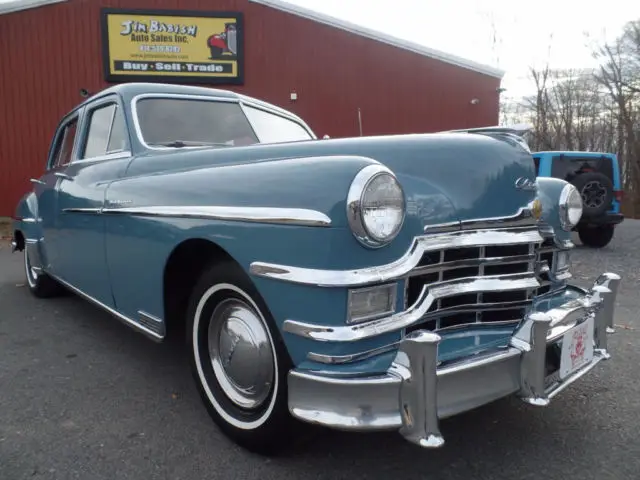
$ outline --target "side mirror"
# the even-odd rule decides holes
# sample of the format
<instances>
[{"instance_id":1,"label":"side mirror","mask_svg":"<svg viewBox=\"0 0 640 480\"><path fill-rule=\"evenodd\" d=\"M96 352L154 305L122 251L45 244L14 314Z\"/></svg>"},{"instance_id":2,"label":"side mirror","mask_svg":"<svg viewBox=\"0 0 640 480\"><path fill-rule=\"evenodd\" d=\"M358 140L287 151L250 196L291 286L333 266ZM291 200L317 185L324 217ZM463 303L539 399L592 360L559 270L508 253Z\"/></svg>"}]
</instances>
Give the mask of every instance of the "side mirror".
<instances>
[{"instance_id":1,"label":"side mirror","mask_svg":"<svg viewBox=\"0 0 640 480\"><path fill-rule=\"evenodd\" d=\"M89 96L89 91L83 88L81 90L80 88L80 93L81 97L86 98Z\"/></svg>"}]
</instances>

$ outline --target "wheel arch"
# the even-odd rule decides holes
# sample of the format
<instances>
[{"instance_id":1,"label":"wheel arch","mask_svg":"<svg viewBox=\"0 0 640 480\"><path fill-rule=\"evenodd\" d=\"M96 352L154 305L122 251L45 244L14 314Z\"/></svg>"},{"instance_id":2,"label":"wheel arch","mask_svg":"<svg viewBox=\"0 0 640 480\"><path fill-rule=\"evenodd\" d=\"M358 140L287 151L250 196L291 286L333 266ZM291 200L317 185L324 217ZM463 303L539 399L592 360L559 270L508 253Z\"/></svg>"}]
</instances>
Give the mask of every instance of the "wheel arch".
<instances>
[{"instance_id":1,"label":"wheel arch","mask_svg":"<svg viewBox=\"0 0 640 480\"><path fill-rule=\"evenodd\" d=\"M189 297L203 271L214 262L232 262L241 268L240 264L223 248L213 241L202 238L190 238L183 241L174 247L166 261L163 271L163 303L167 337L175 335L175 331L180 329L184 324Z\"/></svg>"}]
</instances>

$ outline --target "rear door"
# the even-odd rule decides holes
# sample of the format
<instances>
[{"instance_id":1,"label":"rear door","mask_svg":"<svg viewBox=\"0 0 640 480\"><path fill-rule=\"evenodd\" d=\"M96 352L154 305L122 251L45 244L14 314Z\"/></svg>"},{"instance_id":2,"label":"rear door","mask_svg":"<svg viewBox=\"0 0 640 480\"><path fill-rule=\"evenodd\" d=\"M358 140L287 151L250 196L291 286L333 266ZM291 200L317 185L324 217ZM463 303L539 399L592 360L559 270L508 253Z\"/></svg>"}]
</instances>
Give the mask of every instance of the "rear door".
<instances>
[{"instance_id":1,"label":"rear door","mask_svg":"<svg viewBox=\"0 0 640 480\"><path fill-rule=\"evenodd\" d=\"M63 242L60 238L57 189L59 181L59 174L65 170L72 157L81 110L73 112L66 118L61 121L55 134L50 149L46 172L38 179L32 180L38 205L38 214L42 229L42 235L39 241L39 252L41 256L41 263L50 274L58 275L60 270L60 249Z\"/></svg>"}]
</instances>

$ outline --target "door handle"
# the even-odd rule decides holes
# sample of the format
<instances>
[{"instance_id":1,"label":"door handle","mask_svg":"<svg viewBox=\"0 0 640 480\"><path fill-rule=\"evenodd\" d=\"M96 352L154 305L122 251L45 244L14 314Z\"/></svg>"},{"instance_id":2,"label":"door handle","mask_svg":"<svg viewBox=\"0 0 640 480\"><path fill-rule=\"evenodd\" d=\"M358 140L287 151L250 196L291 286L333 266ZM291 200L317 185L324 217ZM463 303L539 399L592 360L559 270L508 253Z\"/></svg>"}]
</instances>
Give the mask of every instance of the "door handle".
<instances>
[{"instance_id":1,"label":"door handle","mask_svg":"<svg viewBox=\"0 0 640 480\"><path fill-rule=\"evenodd\" d=\"M61 172L56 172L53 174L57 177L62 178L66 180L73 181L73 177Z\"/></svg>"},{"instance_id":2,"label":"door handle","mask_svg":"<svg viewBox=\"0 0 640 480\"><path fill-rule=\"evenodd\" d=\"M32 178L31 177L30 182L35 184L46 185L46 183L45 182L38 179Z\"/></svg>"}]
</instances>

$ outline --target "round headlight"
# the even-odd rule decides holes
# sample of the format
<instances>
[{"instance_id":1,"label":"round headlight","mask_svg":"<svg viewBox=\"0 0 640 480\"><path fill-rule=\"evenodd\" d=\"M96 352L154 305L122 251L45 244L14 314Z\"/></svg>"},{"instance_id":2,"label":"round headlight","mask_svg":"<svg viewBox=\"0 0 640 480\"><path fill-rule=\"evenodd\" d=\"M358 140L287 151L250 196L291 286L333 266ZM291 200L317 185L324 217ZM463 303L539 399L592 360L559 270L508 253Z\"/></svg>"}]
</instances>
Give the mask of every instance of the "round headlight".
<instances>
[{"instance_id":1,"label":"round headlight","mask_svg":"<svg viewBox=\"0 0 640 480\"><path fill-rule=\"evenodd\" d=\"M387 168L381 165L371 165L364 168L357 174L352 183L347 196L347 214L350 227L355 237L366 246L374 248L384 246L393 240L401 229L405 216L406 209L404 193L394 174Z\"/></svg>"},{"instance_id":2,"label":"round headlight","mask_svg":"<svg viewBox=\"0 0 640 480\"><path fill-rule=\"evenodd\" d=\"M561 226L565 231L569 231L578 224L582 216L583 210L582 198L578 190L571 184L566 184L561 192L559 202L559 213Z\"/></svg>"}]
</instances>

